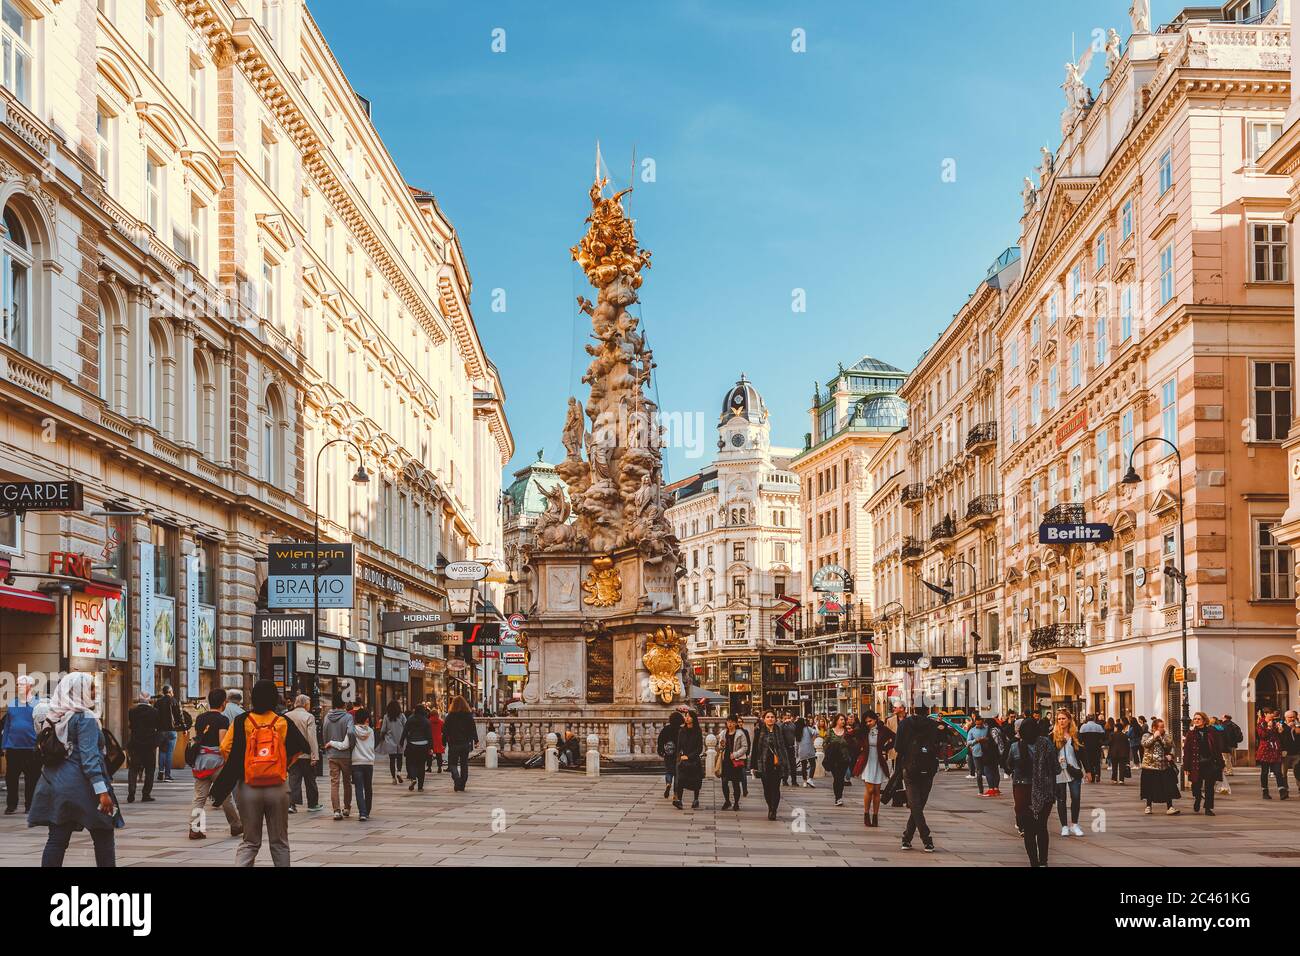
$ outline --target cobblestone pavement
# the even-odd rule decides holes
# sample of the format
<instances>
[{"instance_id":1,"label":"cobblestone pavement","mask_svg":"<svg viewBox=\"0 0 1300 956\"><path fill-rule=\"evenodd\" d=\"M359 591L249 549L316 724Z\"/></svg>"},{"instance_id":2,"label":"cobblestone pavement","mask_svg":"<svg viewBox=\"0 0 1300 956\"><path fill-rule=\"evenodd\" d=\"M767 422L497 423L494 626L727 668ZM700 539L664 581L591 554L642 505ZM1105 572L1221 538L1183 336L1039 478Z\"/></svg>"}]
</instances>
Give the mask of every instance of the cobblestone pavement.
<instances>
[{"instance_id":1,"label":"cobblestone pavement","mask_svg":"<svg viewBox=\"0 0 1300 956\"><path fill-rule=\"evenodd\" d=\"M293 865L637 865L926 866L1026 866L1023 846L1014 829L1010 797L980 798L964 772L940 773L927 812L939 852L902 851L898 843L907 810L883 808L879 830L862 826L861 785L847 789L843 808L836 808L824 777L814 789L784 787L779 819L769 823L757 782L739 813L723 809L719 782L706 781L699 810L676 811L664 797L661 777L610 774L594 780L577 773L472 768L467 792L453 793L448 775L430 775L425 793L411 793L376 766L375 804L370 821L334 821L329 811L290 816ZM1190 793L1180 802L1181 816L1143 815L1135 779L1122 788L1106 782L1084 786L1081 821L1086 837L1061 838L1054 814L1050 856L1053 866L1272 866L1300 864L1300 799L1263 801L1255 773L1240 771L1230 779L1235 793L1219 797L1215 818L1192 815ZM232 865L238 839L228 836L221 813L208 816L214 830L206 841L188 841L185 831L192 791L188 771L176 771L177 782L155 784L156 803L124 805L128 826L116 836L119 866L171 866ZM0 866L37 866L47 831L27 828L22 813L0 817ZM69 849L67 865L92 865L89 837L76 834ZM269 865L269 850L264 845L258 865Z\"/></svg>"}]
</instances>

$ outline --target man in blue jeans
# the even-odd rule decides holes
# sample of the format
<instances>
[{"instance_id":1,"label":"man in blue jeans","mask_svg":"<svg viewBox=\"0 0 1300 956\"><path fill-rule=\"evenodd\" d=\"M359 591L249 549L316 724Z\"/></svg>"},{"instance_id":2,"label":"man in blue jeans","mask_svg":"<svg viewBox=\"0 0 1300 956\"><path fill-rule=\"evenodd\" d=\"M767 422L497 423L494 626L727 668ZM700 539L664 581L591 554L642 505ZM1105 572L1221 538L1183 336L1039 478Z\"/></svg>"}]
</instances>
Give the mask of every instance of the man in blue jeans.
<instances>
[{"instance_id":1,"label":"man in blue jeans","mask_svg":"<svg viewBox=\"0 0 1300 956\"><path fill-rule=\"evenodd\" d=\"M29 808L41 770L41 765L36 752L36 733L33 714L40 697L33 691L34 679L30 675L22 674L16 679L17 695L13 703L9 704L4 717L0 721L0 746L6 757L6 816L16 812L21 788L24 812Z\"/></svg>"},{"instance_id":2,"label":"man in blue jeans","mask_svg":"<svg viewBox=\"0 0 1300 956\"><path fill-rule=\"evenodd\" d=\"M188 716L182 711L170 685L164 685L156 704L159 715L160 736L158 770L158 780L173 781L172 764L179 731L188 730Z\"/></svg>"}]
</instances>

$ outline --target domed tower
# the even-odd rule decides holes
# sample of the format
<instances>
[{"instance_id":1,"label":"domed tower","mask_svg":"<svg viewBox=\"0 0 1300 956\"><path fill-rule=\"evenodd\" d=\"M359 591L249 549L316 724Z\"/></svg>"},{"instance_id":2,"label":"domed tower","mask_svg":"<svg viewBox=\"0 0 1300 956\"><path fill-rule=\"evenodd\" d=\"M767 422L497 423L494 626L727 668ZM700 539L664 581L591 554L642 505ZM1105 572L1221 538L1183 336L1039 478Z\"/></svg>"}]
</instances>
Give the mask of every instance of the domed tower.
<instances>
[{"instance_id":1,"label":"domed tower","mask_svg":"<svg viewBox=\"0 0 1300 956\"><path fill-rule=\"evenodd\" d=\"M724 396L718 424L718 447L721 457L761 452L769 448L770 426L768 410L760 394L743 373L738 381Z\"/></svg>"}]
</instances>

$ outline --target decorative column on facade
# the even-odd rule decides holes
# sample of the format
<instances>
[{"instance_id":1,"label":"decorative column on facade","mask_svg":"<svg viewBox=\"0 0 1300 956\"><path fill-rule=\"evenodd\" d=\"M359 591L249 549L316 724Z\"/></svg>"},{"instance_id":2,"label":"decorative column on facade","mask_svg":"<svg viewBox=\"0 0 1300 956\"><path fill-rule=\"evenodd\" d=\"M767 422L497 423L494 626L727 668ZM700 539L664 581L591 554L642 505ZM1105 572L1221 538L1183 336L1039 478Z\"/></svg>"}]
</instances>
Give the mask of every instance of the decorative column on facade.
<instances>
[{"instance_id":1,"label":"decorative column on facade","mask_svg":"<svg viewBox=\"0 0 1300 956\"><path fill-rule=\"evenodd\" d=\"M259 590L257 559L266 557L266 546L260 538L245 531L231 532L220 554L218 576L221 599L218 627L220 632L220 687L248 689L257 677L257 663L251 628Z\"/></svg>"},{"instance_id":2,"label":"decorative column on facade","mask_svg":"<svg viewBox=\"0 0 1300 956\"><path fill-rule=\"evenodd\" d=\"M228 348L211 347L214 358L215 378L213 385L214 402L213 407L214 444L213 457L218 467L227 468L231 467L231 443L230 439L231 419L230 415L231 401L231 391L230 387L233 358L233 351Z\"/></svg>"},{"instance_id":3,"label":"decorative column on facade","mask_svg":"<svg viewBox=\"0 0 1300 956\"><path fill-rule=\"evenodd\" d=\"M197 404L200 400L195 377L195 345L197 326L191 319L179 318L172 321L176 342L174 372L172 381L175 415L172 434L175 441L183 447L198 448L199 417Z\"/></svg>"}]
</instances>

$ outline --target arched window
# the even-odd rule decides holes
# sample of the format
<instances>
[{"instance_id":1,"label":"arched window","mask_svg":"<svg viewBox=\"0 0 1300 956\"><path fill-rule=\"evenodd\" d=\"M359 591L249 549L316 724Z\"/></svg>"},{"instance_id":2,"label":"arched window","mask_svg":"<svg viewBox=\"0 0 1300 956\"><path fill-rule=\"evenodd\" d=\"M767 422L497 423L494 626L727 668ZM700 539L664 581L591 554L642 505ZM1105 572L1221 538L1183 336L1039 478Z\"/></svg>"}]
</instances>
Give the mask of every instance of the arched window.
<instances>
[{"instance_id":1,"label":"arched window","mask_svg":"<svg viewBox=\"0 0 1300 956\"><path fill-rule=\"evenodd\" d=\"M161 407L161 376L159 368L159 356L161 351L156 335L151 332L146 348L144 375L145 396L145 419L156 428L160 427Z\"/></svg>"},{"instance_id":2,"label":"arched window","mask_svg":"<svg viewBox=\"0 0 1300 956\"><path fill-rule=\"evenodd\" d=\"M274 386L267 389L263 415L262 447L264 459L263 476L268 483L283 488L285 478L286 440L287 423L285 413L285 407L278 388Z\"/></svg>"},{"instance_id":3,"label":"arched window","mask_svg":"<svg viewBox=\"0 0 1300 956\"><path fill-rule=\"evenodd\" d=\"M29 355L33 353L33 341L31 295L31 279L32 253L26 231L12 207L6 207L3 217L3 233L0 237L0 270L3 274L2 311L0 318L0 336L7 345Z\"/></svg>"},{"instance_id":4,"label":"arched window","mask_svg":"<svg viewBox=\"0 0 1300 956\"><path fill-rule=\"evenodd\" d=\"M113 408L112 392L111 355L110 347L111 335L109 317L105 303L101 297L98 306L98 331L97 364L98 396Z\"/></svg>"}]
</instances>

